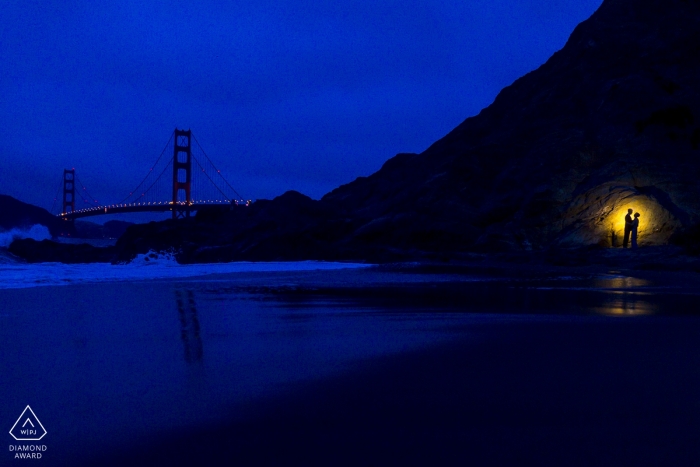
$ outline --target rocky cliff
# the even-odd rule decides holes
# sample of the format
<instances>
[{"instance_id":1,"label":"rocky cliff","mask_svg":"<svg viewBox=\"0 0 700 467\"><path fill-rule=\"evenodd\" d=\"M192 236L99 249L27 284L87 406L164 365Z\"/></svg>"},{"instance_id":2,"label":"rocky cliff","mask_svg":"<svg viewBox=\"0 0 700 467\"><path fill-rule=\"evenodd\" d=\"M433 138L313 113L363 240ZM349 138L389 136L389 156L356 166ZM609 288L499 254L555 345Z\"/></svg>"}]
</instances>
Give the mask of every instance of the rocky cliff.
<instances>
[{"instance_id":1,"label":"rocky cliff","mask_svg":"<svg viewBox=\"0 0 700 467\"><path fill-rule=\"evenodd\" d=\"M557 245L611 244L620 242L623 217L629 207L641 213L640 240L643 245L665 243L675 230L700 221L699 173L700 118L700 63L697 59L700 48L700 2L692 0L605 0L599 10L575 29L564 48L552 56L544 65L503 89L493 103L476 116L468 119L421 154L396 156L370 177L359 179L326 195L323 200L341 204L365 222L353 235L373 234L388 244L413 244L429 249L444 248L447 242L452 248L526 249Z\"/></svg>"}]
</instances>

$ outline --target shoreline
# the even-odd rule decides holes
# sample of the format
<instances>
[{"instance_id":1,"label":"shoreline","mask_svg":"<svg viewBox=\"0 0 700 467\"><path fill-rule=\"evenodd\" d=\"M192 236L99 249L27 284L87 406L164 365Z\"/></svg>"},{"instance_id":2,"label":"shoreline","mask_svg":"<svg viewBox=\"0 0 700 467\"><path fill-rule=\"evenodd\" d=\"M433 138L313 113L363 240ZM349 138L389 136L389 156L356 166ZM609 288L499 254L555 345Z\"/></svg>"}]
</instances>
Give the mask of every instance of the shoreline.
<instances>
[{"instance_id":1,"label":"shoreline","mask_svg":"<svg viewBox=\"0 0 700 467\"><path fill-rule=\"evenodd\" d=\"M538 313L571 302L564 296L599 292L604 294L625 293L626 302L653 301L665 296L679 297L700 295L700 274L686 271L663 271L647 269L620 268L598 265L568 266L487 260L467 262L412 262L381 264L369 264L314 261L296 262L242 262L181 265L168 258L154 256L154 260L128 265L40 263L0 265L0 276L9 274L0 290L71 285L112 283L127 285L131 283L229 283L233 290L247 294L264 295L281 300L296 300L377 301L401 303L408 308L458 306L491 308L498 303L518 311L539 306ZM12 276L19 274L25 279L23 283L12 284ZM482 299L489 290L493 292L494 300ZM651 294L651 298L632 297L633 294ZM498 294L498 288L512 291L507 294ZM540 296L534 306L527 301ZM547 294L554 299L545 300ZM478 299L469 301L472 295ZM570 311L576 307L566 306Z\"/></svg>"},{"instance_id":2,"label":"shoreline","mask_svg":"<svg viewBox=\"0 0 700 467\"><path fill-rule=\"evenodd\" d=\"M20 261L31 263L59 262L69 264L109 263L114 264L128 263L138 257L153 255L170 255L180 264L202 265L235 262L287 262L310 261L384 264L404 263L447 264L492 264L497 267L502 264L512 264L529 265L534 268L549 267L607 267L648 270L700 272L700 256L692 244L683 246L670 244L658 245L643 245L638 248L606 247L595 245L572 247L553 247L530 250L484 251L449 250L441 251L424 251L416 249L401 249L378 245L370 245L353 249L343 248L301 252L295 250L251 253L235 252L232 245L210 245L191 242L186 246L160 245L124 247L126 240L120 239L112 246L95 246L87 240L73 239L66 243L49 240L38 241L31 238L20 238L11 243L7 251Z\"/></svg>"}]
</instances>

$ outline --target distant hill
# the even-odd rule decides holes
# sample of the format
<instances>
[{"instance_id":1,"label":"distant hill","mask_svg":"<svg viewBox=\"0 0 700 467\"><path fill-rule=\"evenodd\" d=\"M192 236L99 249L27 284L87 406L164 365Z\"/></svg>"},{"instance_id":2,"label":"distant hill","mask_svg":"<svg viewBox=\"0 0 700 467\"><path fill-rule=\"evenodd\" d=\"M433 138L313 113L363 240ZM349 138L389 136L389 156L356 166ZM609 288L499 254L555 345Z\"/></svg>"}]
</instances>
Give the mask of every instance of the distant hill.
<instances>
[{"instance_id":1,"label":"distant hill","mask_svg":"<svg viewBox=\"0 0 700 467\"><path fill-rule=\"evenodd\" d=\"M0 195L0 228L7 230L15 228L29 228L34 225L39 224L46 226L49 230L52 236L71 235L75 234L73 227L70 223L61 220L44 209L18 200L10 196L4 195Z\"/></svg>"},{"instance_id":2,"label":"distant hill","mask_svg":"<svg viewBox=\"0 0 700 467\"><path fill-rule=\"evenodd\" d=\"M114 220L108 221L103 224L99 224L82 220L76 220L75 222L76 238L95 239L112 239L119 238L133 222Z\"/></svg>"},{"instance_id":3,"label":"distant hill","mask_svg":"<svg viewBox=\"0 0 700 467\"><path fill-rule=\"evenodd\" d=\"M70 236L76 238L94 239L103 238L119 238L132 223L118 220L107 221L103 225L87 221L77 220L74 224L61 220L44 209L18 200L8 195L0 195L0 229L7 230L15 228L25 229L37 224L46 226L53 237L62 236Z\"/></svg>"}]
</instances>

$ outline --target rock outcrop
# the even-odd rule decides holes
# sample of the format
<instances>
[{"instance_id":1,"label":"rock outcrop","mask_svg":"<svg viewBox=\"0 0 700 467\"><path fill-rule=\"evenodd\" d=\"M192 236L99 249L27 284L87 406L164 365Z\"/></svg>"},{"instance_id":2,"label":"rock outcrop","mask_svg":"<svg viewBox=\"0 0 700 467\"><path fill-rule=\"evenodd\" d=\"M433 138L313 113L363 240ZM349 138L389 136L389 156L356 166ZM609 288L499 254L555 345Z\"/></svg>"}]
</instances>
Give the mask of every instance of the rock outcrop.
<instances>
[{"instance_id":1,"label":"rock outcrop","mask_svg":"<svg viewBox=\"0 0 700 467\"><path fill-rule=\"evenodd\" d=\"M175 250L178 261L185 263L200 262L216 262L240 260L336 260L361 259L380 260L399 259L404 256L387 248L361 244L352 241L351 233L359 227L353 223L349 212L340 209L333 203L314 200L293 190L271 200L260 200L249 206L214 207L199 211L194 218L151 223L132 226L117 242L118 261L127 261L136 255L154 251Z\"/></svg>"},{"instance_id":2,"label":"rock outcrop","mask_svg":"<svg viewBox=\"0 0 700 467\"><path fill-rule=\"evenodd\" d=\"M14 240L9 248L9 252L29 263L47 262L78 263L113 262L116 254L114 247L95 247L88 244L67 244L59 243L49 240L38 241L29 238Z\"/></svg>"}]
</instances>

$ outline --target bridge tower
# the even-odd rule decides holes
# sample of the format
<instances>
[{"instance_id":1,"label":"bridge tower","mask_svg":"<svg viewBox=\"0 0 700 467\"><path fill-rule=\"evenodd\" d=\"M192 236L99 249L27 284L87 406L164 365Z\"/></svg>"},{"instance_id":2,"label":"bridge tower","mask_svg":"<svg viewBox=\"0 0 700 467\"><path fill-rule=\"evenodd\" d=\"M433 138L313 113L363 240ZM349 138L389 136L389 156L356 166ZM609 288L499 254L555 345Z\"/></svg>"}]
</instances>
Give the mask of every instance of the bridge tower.
<instances>
[{"instance_id":1,"label":"bridge tower","mask_svg":"<svg viewBox=\"0 0 700 467\"><path fill-rule=\"evenodd\" d=\"M191 130L181 130L175 129L174 142L173 173L173 179L172 218L190 217L191 208L190 203L192 202L191 193ZM184 199L179 201L179 194L184 190ZM185 204L180 204L183 200Z\"/></svg>"},{"instance_id":2,"label":"bridge tower","mask_svg":"<svg viewBox=\"0 0 700 467\"><path fill-rule=\"evenodd\" d=\"M63 203L62 212L64 213L75 212L75 169L64 169L63 182Z\"/></svg>"}]
</instances>

